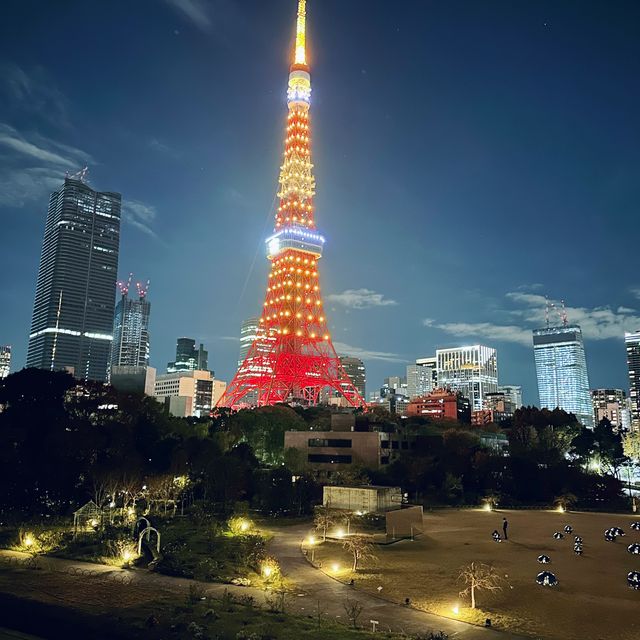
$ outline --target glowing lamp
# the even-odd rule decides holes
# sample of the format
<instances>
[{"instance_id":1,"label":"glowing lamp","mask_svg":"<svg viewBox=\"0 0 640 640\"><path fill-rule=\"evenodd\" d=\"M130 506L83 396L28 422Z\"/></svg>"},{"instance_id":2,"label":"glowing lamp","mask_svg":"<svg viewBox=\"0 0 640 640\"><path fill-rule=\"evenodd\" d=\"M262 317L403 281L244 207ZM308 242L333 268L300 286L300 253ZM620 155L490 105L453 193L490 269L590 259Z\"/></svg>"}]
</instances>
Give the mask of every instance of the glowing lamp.
<instances>
[{"instance_id":1,"label":"glowing lamp","mask_svg":"<svg viewBox=\"0 0 640 640\"><path fill-rule=\"evenodd\" d=\"M33 535L29 533L24 536L23 543L26 548L29 548L33 546L35 542Z\"/></svg>"},{"instance_id":2,"label":"glowing lamp","mask_svg":"<svg viewBox=\"0 0 640 640\"><path fill-rule=\"evenodd\" d=\"M457 604L452 607L452 611L455 616L459 615L459 605Z\"/></svg>"},{"instance_id":3,"label":"glowing lamp","mask_svg":"<svg viewBox=\"0 0 640 640\"><path fill-rule=\"evenodd\" d=\"M331 568L334 573L336 573L340 570L340 566L339 563L335 562L333 564L332 562Z\"/></svg>"}]
</instances>

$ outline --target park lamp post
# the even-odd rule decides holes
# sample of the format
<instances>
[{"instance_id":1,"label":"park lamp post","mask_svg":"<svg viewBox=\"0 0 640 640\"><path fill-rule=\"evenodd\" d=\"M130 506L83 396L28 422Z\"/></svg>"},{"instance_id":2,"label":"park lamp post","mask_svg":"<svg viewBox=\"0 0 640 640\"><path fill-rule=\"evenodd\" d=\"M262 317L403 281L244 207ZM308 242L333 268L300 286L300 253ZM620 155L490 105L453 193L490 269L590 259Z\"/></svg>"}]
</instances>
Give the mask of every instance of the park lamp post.
<instances>
[{"instance_id":1,"label":"park lamp post","mask_svg":"<svg viewBox=\"0 0 640 640\"><path fill-rule=\"evenodd\" d=\"M314 536L310 535L307 540L307 543L309 547L309 549L311 553L311 560L312 564L314 563L315 545L316 541Z\"/></svg>"}]
</instances>

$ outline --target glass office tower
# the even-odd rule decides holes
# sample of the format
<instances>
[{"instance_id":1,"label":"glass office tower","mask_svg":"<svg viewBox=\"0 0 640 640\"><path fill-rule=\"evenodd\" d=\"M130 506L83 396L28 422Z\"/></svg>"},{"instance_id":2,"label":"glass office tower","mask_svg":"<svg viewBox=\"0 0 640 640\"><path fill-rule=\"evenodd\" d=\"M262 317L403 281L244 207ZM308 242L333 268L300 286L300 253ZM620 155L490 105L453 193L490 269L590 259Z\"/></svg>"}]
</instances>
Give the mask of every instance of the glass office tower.
<instances>
[{"instance_id":1,"label":"glass office tower","mask_svg":"<svg viewBox=\"0 0 640 640\"><path fill-rule=\"evenodd\" d=\"M62 187L51 195L45 229L28 347L27 366L51 370L67 370L80 379L106 381L111 351L120 232L121 210L121 194L95 191L81 180L66 178Z\"/></svg>"},{"instance_id":2,"label":"glass office tower","mask_svg":"<svg viewBox=\"0 0 640 640\"><path fill-rule=\"evenodd\" d=\"M150 304L145 295L140 294L138 300L128 297L128 291L124 290L116 307L113 331L113 346L111 362L111 366L147 367L149 363L150 349L149 327L150 311Z\"/></svg>"},{"instance_id":3,"label":"glass office tower","mask_svg":"<svg viewBox=\"0 0 640 640\"><path fill-rule=\"evenodd\" d=\"M565 325L534 330L533 335L534 354L541 408L553 409L557 407L576 415L580 422L590 428L594 428L594 421L584 346L581 329L578 325Z\"/></svg>"},{"instance_id":4,"label":"glass office tower","mask_svg":"<svg viewBox=\"0 0 640 640\"><path fill-rule=\"evenodd\" d=\"M626 348L629 382L629 401L631 413L631 426L633 430L640 430L640 331L625 334L625 344Z\"/></svg>"}]
</instances>

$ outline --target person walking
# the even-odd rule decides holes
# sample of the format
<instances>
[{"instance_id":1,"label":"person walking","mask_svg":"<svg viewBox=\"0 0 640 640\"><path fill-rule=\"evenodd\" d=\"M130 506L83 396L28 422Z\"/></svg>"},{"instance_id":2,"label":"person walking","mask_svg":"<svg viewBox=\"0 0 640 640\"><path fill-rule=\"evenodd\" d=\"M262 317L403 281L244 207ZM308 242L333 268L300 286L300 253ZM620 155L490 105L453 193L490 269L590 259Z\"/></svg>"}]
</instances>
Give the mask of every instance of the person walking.
<instances>
[{"instance_id":1,"label":"person walking","mask_svg":"<svg viewBox=\"0 0 640 640\"><path fill-rule=\"evenodd\" d=\"M502 523L503 535L504 539L507 540L508 538L507 530L508 528L508 522L506 518L507 517L503 517L503 525Z\"/></svg>"}]
</instances>

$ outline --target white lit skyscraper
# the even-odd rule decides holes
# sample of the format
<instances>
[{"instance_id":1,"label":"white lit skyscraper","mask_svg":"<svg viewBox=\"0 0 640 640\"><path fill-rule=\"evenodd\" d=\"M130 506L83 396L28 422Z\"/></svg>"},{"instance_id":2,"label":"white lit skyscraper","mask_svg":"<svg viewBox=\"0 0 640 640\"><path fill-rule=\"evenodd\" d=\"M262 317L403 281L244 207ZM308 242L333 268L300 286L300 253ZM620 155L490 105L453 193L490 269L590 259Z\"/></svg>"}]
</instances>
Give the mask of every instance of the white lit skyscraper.
<instances>
[{"instance_id":1,"label":"white lit skyscraper","mask_svg":"<svg viewBox=\"0 0 640 640\"><path fill-rule=\"evenodd\" d=\"M522 387L518 385L499 385L498 390L499 392L504 394L505 396L513 406L514 410L523 407L522 394Z\"/></svg>"},{"instance_id":2,"label":"white lit skyscraper","mask_svg":"<svg viewBox=\"0 0 640 640\"><path fill-rule=\"evenodd\" d=\"M11 346L5 345L0 347L0 380L6 377L10 374L11 362Z\"/></svg>"},{"instance_id":3,"label":"white lit skyscraper","mask_svg":"<svg viewBox=\"0 0 640 640\"><path fill-rule=\"evenodd\" d=\"M238 362L238 367L240 367L246 358L250 348L258 335L259 323L259 317L253 317L244 321L241 326L240 339L240 350Z\"/></svg>"},{"instance_id":4,"label":"white lit skyscraper","mask_svg":"<svg viewBox=\"0 0 640 640\"><path fill-rule=\"evenodd\" d=\"M424 396L432 391L435 387L435 379L437 379L435 366L434 367L418 364L412 364L406 366L407 394L410 399ZM435 365L435 358L433 358L434 364Z\"/></svg>"},{"instance_id":5,"label":"white lit skyscraper","mask_svg":"<svg viewBox=\"0 0 640 640\"><path fill-rule=\"evenodd\" d=\"M631 425L632 429L636 430L640 429L640 331L630 333L625 333L625 344L626 348L629 382L629 399L631 414Z\"/></svg>"},{"instance_id":6,"label":"white lit skyscraper","mask_svg":"<svg viewBox=\"0 0 640 640\"><path fill-rule=\"evenodd\" d=\"M581 329L578 325L564 325L533 330L533 340L540 404L541 408L553 409L558 408L574 414L582 424L590 428L594 427L594 416L590 393L584 345Z\"/></svg>"},{"instance_id":7,"label":"white lit skyscraper","mask_svg":"<svg viewBox=\"0 0 640 640\"><path fill-rule=\"evenodd\" d=\"M498 392L498 378L497 353L495 348L479 345L445 349L436 350L438 386L460 393L470 401L472 411L478 411L486 408L486 394Z\"/></svg>"},{"instance_id":8,"label":"white lit skyscraper","mask_svg":"<svg viewBox=\"0 0 640 640\"><path fill-rule=\"evenodd\" d=\"M107 378L113 335L115 296L119 249L121 206L121 194L95 191L80 179L66 178L62 187L51 195L45 227L32 319L26 366L50 370L68 370L80 379L103 381Z\"/></svg>"},{"instance_id":9,"label":"white lit skyscraper","mask_svg":"<svg viewBox=\"0 0 640 640\"><path fill-rule=\"evenodd\" d=\"M344 355L346 356L340 356L340 362L345 372L349 377L361 396L364 398L366 389L366 370L364 362L358 358Z\"/></svg>"},{"instance_id":10,"label":"white lit skyscraper","mask_svg":"<svg viewBox=\"0 0 640 640\"><path fill-rule=\"evenodd\" d=\"M129 297L129 287L123 285L120 290L121 297L116 306L113 331L113 342L111 362L111 366L145 367L149 365L150 345L149 330L150 304L146 297L147 293L146 288L138 286L138 300Z\"/></svg>"}]
</instances>

